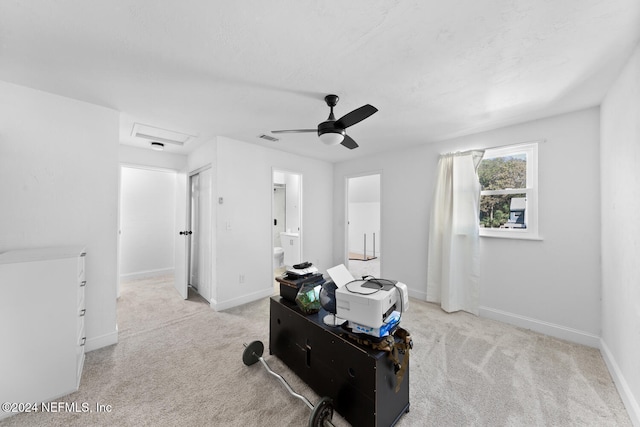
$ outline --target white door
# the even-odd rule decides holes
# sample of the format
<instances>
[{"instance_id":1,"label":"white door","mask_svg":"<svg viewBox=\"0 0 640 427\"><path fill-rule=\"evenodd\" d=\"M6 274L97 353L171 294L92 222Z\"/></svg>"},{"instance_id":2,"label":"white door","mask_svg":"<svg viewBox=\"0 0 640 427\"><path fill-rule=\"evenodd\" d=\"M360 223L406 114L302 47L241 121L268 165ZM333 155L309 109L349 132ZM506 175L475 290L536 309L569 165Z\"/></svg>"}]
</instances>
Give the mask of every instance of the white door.
<instances>
[{"instance_id":1,"label":"white door","mask_svg":"<svg viewBox=\"0 0 640 427\"><path fill-rule=\"evenodd\" d=\"M174 286L183 299L187 299L188 295L188 286L187 277L189 235L187 230L188 218L188 209L187 176L186 172L178 172L176 175L176 230L174 270L175 271L174 280Z\"/></svg>"},{"instance_id":2,"label":"white door","mask_svg":"<svg viewBox=\"0 0 640 427\"><path fill-rule=\"evenodd\" d=\"M190 239L189 270L189 284L204 298L209 302L211 298L212 252L212 232L211 179L212 174L210 168L191 175L190 180L190 224L189 231L193 233L189 235Z\"/></svg>"},{"instance_id":3,"label":"white door","mask_svg":"<svg viewBox=\"0 0 640 427\"><path fill-rule=\"evenodd\" d=\"M200 179L200 175L196 173L190 176L190 182L189 186L190 194L189 219L190 220L188 228L193 234L190 235L189 260L189 265L188 284L197 291L199 290L200 262L199 255L200 251L199 248L201 239L200 230Z\"/></svg>"}]
</instances>

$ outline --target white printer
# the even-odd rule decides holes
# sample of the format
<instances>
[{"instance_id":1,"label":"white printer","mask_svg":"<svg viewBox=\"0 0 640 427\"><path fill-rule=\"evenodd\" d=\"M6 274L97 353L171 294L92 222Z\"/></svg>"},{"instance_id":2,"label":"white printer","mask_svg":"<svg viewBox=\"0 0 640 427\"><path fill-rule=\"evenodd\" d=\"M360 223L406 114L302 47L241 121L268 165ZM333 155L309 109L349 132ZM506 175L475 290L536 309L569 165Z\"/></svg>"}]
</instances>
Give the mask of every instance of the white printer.
<instances>
[{"instance_id":1,"label":"white printer","mask_svg":"<svg viewBox=\"0 0 640 427\"><path fill-rule=\"evenodd\" d=\"M409 303L407 286L403 283L384 279L376 279L372 278L368 280L355 280L338 287L335 292L336 302L336 315L340 318L373 328L381 328L395 311L401 313L407 311Z\"/></svg>"}]
</instances>

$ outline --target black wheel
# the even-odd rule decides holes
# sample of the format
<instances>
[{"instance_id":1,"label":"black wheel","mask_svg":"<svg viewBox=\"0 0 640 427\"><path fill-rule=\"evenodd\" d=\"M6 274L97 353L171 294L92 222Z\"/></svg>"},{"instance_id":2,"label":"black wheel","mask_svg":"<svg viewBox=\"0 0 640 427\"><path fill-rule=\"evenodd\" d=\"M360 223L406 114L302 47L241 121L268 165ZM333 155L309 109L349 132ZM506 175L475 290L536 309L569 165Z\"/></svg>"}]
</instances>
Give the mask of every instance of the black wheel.
<instances>
[{"instance_id":1,"label":"black wheel","mask_svg":"<svg viewBox=\"0 0 640 427\"><path fill-rule=\"evenodd\" d=\"M263 353L264 349L264 344L260 341L254 341L247 345L243 353L242 359L245 365L249 366L254 364L258 362Z\"/></svg>"},{"instance_id":2,"label":"black wheel","mask_svg":"<svg viewBox=\"0 0 640 427\"><path fill-rule=\"evenodd\" d=\"M325 396L321 400L314 408L309 420L309 427L325 427L325 421L331 421L333 416L334 410L331 398Z\"/></svg>"}]
</instances>

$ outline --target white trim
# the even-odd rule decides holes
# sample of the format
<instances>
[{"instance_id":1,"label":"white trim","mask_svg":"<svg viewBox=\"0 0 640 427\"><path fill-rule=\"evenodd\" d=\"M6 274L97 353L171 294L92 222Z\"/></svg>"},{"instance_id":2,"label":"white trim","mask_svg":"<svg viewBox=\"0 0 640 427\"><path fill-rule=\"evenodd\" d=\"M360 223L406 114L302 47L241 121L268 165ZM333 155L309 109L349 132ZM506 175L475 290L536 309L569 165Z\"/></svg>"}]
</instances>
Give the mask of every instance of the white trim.
<instances>
[{"instance_id":1,"label":"white trim","mask_svg":"<svg viewBox=\"0 0 640 427\"><path fill-rule=\"evenodd\" d=\"M426 291L420 291L412 290L410 287L409 290L409 297L412 298L418 299L422 301L427 302L426 299Z\"/></svg>"},{"instance_id":2,"label":"white trim","mask_svg":"<svg viewBox=\"0 0 640 427\"><path fill-rule=\"evenodd\" d=\"M178 169L164 167L152 166L147 165L143 164L134 163L120 162L119 164L121 168L123 167L133 169L145 170L152 171L168 173L177 173Z\"/></svg>"},{"instance_id":3,"label":"white trim","mask_svg":"<svg viewBox=\"0 0 640 427\"><path fill-rule=\"evenodd\" d=\"M221 302L211 302L210 304L212 308L216 311L220 311L232 308L241 305L256 301L260 299L274 295L274 288L270 286L269 288L249 294L236 298Z\"/></svg>"},{"instance_id":4,"label":"white trim","mask_svg":"<svg viewBox=\"0 0 640 427\"><path fill-rule=\"evenodd\" d=\"M529 191L533 189L529 187L525 187L523 188L508 189L498 190L484 190L482 191L482 195L488 196L495 195L512 195L525 194L525 197L528 190Z\"/></svg>"},{"instance_id":5,"label":"white trim","mask_svg":"<svg viewBox=\"0 0 640 427\"><path fill-rule=\"evenodd\" d=\"M186 229L193 232L192 215L191 209L192 207L192 189L193 185L192 180L197 174L199 183L201 173L210 170L211 174L209 189L209 194L211 210L211 218L210 233L203 240L209 240L209 245L211 249L212 258L206 258L203 269L210 273L210 277L208 293L209 299L217 292L217 284L215 280L215 271L217 267L216 263L215 254L216 249L215 246L216 242L214 236L216 228L216 223L215 212L216 208L214 200L214 187L215 171L211 162L204 165L189 172L187 182L187 210ZM187 238L188 243L186 248L187 258L186 262L187 282L187 297L188 295L188 290L191 280L191 260L192 256L191 251L193 242L190 234Z\"/></svg>"},{"instance_id":6,"label":"white trim","mask_svg":"<svg viewBox=\"0 0 640 427\"><path fill-rule=\"evenodd\" d=\"M344 213L343 246L343 264L348 266L349 262L349 190L349 183L350 179L379 175L379 184L378 188L380 199L379 217L380 219L380 232L378 237L379 245L377 252L379 258L382 258L382 246L385 241L383 238L383 208L384 204L383 201L384 196L383 187L383 168L371 171L366 171L349 175L344 175L344 206L345 208ZM379 276L384 278L383 271L383 264L380 259ZM426 301L426 293L424 298Z\"/></svg>"},{"instance_id":7,"label":"white trim","mask_svg":"<svg viewBox=\"0 0 640 427\"><path fill-rule=\"evenodd\" d=\"M489 228L480 227L479 234L482 237L513 238L531 240L542 240L539 238L538 195L539 190L538 173L539 164L538 159L538 143L541 141L526 143L509 146L503 146L499 148L489 148L485 150L485 155L482 160L496 158L525 153L527 157L526 180L527 187L523 188L496 190L481 190L481 197L485 196L509 194L524 194L527 199L527 211L525 215L526 229L520 230ZM489 150L489 156L486 155Z\"/></svg>"},{"instance_id":8,"label":"white trim","mask_svg":"<svg viewBox=\"0 0 640 427\"><path fill-rule=\"evenodd\" d=\"M120 280L123 281L142 279L149 278L166 275L170 275L174 274L174 268L172 267L170 268L159 269L142 271L125 274L120 275Z\"/></svg>"},{"instance_id":9,"label":"white trim","mask_svg":"<svg viewBox=\"0 0 640 427\"><path fill-rule=\"evenodd\" d=\"M210 163L205 164L205 165L193 170L188 173L188 176L191 177L204 171L208 169L212 169L212 164Z\"/></svg>"},{"instance_id":10,"label":"white trim","mask_svg":"<svg viewBox=\"0 0 640 427\"><path fill-rule=\"evenodd\" d=\"M499 321L561 339L596 348L600 348L600 337L587 332L548 322L492 308L481 306L479 309L479 316L490 319Z\"/></svg>"},{"instance_id":11,"label":"white trim","mask_svg":"<svg viewBox=\"0 0 640 427\"><path fill-rule=\"evenodd\" d=\"M85 345L85 353L105 347L118 343L118 329L116 325L115 331L102 335L98 337L87 338Z\"/></svg>"},{"instance_id":12,"label":"white trim","mask_svg":"<svg viewBox=\"0 0 640 427\"><path fill-rule=\"evenodd\" d=\"M524 141L521 142L509 144L505 144L497 146L488 147L480 148L476 149L479 151L486 150L495 150L510 147L517 147L523 145L528 145L536 143L545 143L548 141L545 139L538 139L534 140ZM472 151L476 151L474 150L469 150Z\"/></svg>"},{"instance_id":13,"label":"white trim","mask_svg":"<svg viewBox=\"0 0 640 427\"><path fill-rule=\"evenodd\" d=\"M619 367L604 340L600 338L600 347L601 353L622 400L633 425L636 426L640 426L640 405L634 396L627 383Z\"/></svg>"},{"instance_id":14,"label":"white trim","mask_svg":"<svg viewBox=\"0 0 640 427\"><path fill-rule=\"evenodd\" d=\"M544 239L540 236L534 236L527 234L526 235L523 231L515 230L489 229L480 229L485 230L483 234L479 234L481 238L492 238L509 239L524 240L543 241Z\"/></svg>"},{"instance_id":15,"label":"white trim","mask_svg":"<svg viewBox=\"0 0 640 427\"><path fill-rule=\"evenodd\" d=\"M271 204L269 230L271 244L269 250L270 266L273 262L273 249L275 245L273 227L274 194L273 190L275 174L279 173L291 175L296 175L299 177L298 194L298 218L299 228L298 232L299 236L299 244L300 262L306 261L304 254L304 247L303 243L304 235L304 229L303 225L304 221L304 193L303 184L304 176L302 172L289 169L280 168L272 165L270 175L270 188L269 186ZM270 274L269 280L273 282L274 270L273 268L269 270Z\"/></svg>"}]
</instances>

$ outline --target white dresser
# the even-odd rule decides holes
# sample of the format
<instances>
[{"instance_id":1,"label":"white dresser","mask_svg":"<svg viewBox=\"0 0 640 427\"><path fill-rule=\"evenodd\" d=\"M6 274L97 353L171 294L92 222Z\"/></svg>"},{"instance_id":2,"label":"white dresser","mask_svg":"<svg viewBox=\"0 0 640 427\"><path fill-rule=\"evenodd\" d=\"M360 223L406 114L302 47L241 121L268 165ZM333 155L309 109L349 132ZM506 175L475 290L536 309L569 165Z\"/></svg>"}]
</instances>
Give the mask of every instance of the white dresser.
<instances>
[{"instance_id":1,"label":"white dresser","mask_svg":"<svg viewBox=\"0 0 640 427\"><path fill-rule=\"evenodd\" d=\"M81 247L54 247L48 248L11 251L0 254L0 402L31 403L45 402L76 391L79 386L84 362L85 328L85 249ZM0 419L13 414L0 411Z\"/></svg>"}]
</instances>

